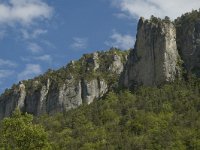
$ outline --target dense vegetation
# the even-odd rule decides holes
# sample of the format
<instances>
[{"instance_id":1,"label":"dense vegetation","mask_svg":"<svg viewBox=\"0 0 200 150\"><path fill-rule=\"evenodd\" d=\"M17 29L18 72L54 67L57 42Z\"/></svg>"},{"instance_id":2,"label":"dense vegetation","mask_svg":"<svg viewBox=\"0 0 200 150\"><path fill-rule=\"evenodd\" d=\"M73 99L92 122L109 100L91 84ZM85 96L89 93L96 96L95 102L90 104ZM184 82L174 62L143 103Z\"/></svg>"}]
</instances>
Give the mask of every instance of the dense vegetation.
<instances>
[{"instance_id":1,"label":"dense vegetation","mask_svg":"<svg viewBox=\"0 0 200 150\"><path fill-rule=\"evenodd\" d=\"M9 118L3 119L1 126L0 141L2 149L8 149L8 145L15 146L20 149L21 142L27 145L26 149L34 149L32 146L37 146L39 140L41 145L35 149L49 149L62 150L70 149L74 150L78 149L85 150L108 149L108 150L117 149L121 149L125 150L129 149L142 150L144 149L155 150L167 149L172 150L196 150L200 149L200 80L195 78L186 81L179 81L159 87L150 88L148 87L143 87L133 92L120 90L116 92L110 92L101 100L96 101L89 105L83 105L76 109L69 111L64 114L59 114L52 116L47 115L36 118L32 121L31 116L26 114L22 115L18 113ZM28 139L31 139L31 145Z\"/></svg>"},{"instance_id":2,"label":"dense vegetation","mask_svg":"<svg viewBox=\"0 0 200 150\"><path fill-rule=\"evenodd\" d=\"M200 9L198 10L194 10L190 12L183 14L180 18L179 16L176 20L175 18L175 24L177 27L182 26L188 25L188 23L191 25L193 25L195 21L197 21L200 17Z\"/></svg>"},{"instance_id":3,"label":"dense vegetation","mask_svg":"<svg viewBox=\"0 0 200 150\"><path fill-rule=\"evenodd\" d=\"M3 150L28 150L35 149L33 150L40 149L50 149L51 147L48 140L48 136L47 132L45 132L44 128L40 125L33 124L33 116L28 114L24 114L23 116L19 110L20 109L16 109L11 118L6 118L1 122L0 135L0 149Z\"/></svg>"}]
</instances>

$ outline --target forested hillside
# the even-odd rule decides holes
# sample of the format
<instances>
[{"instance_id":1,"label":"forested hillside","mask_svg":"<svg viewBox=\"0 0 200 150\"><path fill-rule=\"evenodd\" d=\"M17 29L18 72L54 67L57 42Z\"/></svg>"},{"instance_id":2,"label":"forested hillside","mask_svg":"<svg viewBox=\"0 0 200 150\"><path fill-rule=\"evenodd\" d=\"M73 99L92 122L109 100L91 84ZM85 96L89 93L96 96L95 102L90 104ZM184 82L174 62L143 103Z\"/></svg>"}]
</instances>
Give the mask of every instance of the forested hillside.
<instances>
[{"instance_id":1,"label":"forested hillside","mask_svg":"<svg viewBox=\"0 0 200 150\"><path fill-rule=\"evenodd\" d=\"M10 118L4 119L1 124L1 148L6 149L8 145L21 149L20 147L22 143L34 147L34 144L38 146L38 149L59 149L64 150L69 149L74 150L79 149L83 150L104 149L112 150L113 149L121 149L125 150L130 149L141 150L145 149L154 150L159 150L164 149L175 150L196 150L200 149L200 79L193 78L186 81L178 81L171 84L167 84L157 88L142 87L134 92L120 90L115 92L109 92L104 98L89 105L83 105L76 109L67 112L63 114L57 114L53 116L44 115L31 121L30 115L20 115L19 113ZM16 137L16 128L18 135L22 134L26 128L28 133L24 139L23 135ZM25 129L20 125L24 123L26 127ZM29 118L29 124L26 125L27 118ZM42 135L44 138L40 139ZM29 138L35 140L28 140Z\"/></svg>"}]
</instances>

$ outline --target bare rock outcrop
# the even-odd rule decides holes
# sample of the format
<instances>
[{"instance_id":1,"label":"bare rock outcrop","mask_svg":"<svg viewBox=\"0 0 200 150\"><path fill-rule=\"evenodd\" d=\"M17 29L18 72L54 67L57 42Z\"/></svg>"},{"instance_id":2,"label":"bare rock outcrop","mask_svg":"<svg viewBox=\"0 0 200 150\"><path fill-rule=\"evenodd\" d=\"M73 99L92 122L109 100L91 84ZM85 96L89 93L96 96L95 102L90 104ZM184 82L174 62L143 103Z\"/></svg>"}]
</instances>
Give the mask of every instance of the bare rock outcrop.
<instances>
[{"instance_id":1,"label":"bare rock outcrop","mask_svg":"<svg viewBox=\"0 0 200 150\"><path fill-rule=\"evenodd\" d=\"M192 73L199 77L200 77L200 12L198 11L193 11L193 12L182 15L183 16L175 20L176 27L177 31L177 46L181 57L184 62L184 66L186 69L188 73Z\"/></svg>"},{"instance_id":2,"label":"bare rock outcrop","mask_svg":"<svg viewBox=\"0 0 200 150\"><path fill-rule=\"evenodd\" d=\"M24 112L27 112L35 115L50 114L54 114L60 112L64 112L77 107L83 104L90 104L95 100L100 98L106 94L111 86L109 80L110 75L115 76L119 76L123 69L125 61L123 61L127 54L118 50L118 54L114 52L115 50L106 52L96 52L91 54L87 54L83 56L80 60L76 61L71 61L67 66L55 71L50 70L46 73L34 79L21 82L5 92L0 98L0 119L10 115L15 108L18 107Z\"/></svg>"},{"instance_id":3,"label":"bare rock outcrop","mask_svg":"<svg viewBox=\"0 0 200 150\"><path fill-rule=\"evenodd\" d=\"M126 66L122 75L121 82L123 86L128 88L133 87L140 85L151 86L155 85L159 85L165 82L170 81L174 81L178 75L180 71L178 64L179 59L179 55L177 50L176 39L176 29L172 22L168 20L163 20L156 18L151 18L151 20L146 20L142 18L139 20L138 27L137 38L135 48L130 52Z\"/></svg>"}]
</instances>

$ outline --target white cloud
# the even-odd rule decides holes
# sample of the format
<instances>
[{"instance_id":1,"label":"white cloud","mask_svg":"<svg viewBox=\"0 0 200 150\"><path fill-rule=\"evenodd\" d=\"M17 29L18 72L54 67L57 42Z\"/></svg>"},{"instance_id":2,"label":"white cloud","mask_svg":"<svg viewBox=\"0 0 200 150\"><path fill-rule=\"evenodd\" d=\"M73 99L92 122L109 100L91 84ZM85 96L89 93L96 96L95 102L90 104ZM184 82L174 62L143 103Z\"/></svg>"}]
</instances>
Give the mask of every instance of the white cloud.
<instances>
[{"instance_id":1,"label":"white cloud","mask_svg":"<svg viewBox=\"0 0 200 150\"><path fill-rule=\"evenodd\" d=\"M47 30L43 29L37 29L33 31L32 36L34 38L36 38L40 35L48 33L47 32Z\"/></svg>"},{"instance_id":2,"label":"white cloud","mask_svg":"<svg viewBox=\"0 0 200 150\"><path fill-rule=\"evenodd\" d=\"M0 67L16 67L17 65L17 64L9 60L5 60L0 58Z\"/></svg>"},{"instance_id":3,"label":"white cloud","mask_svg":"<svg viewBox=\"0 0 200 150\"><path fill-rule=\"evenodd\" d=\"M28 45L28 49L33 53L39 53L43 50L41 46L36 43L29 43Z\"/></svg>"},{"instance_id":4,"label":"white cloud","mask_svg":"<svg viewBox=\"0 0 200 150\"><path fill-rule=\"evenodd\" d=\"M46 55L39 56L34 58L36 60L43 61L49 63L53 62L52 61L52 57L50 55L46 54Z\"/></svg>"},{"instance_id":5,"label":"white cloud","mask_svg":"<svg viewBox=\"0 0 200 150\"><path fill-rule=\"evenodd\" d=\"M27 64L25 68L22 72L18 74L18 80L23 80L31 78L41 73L42 71L42 70L39 64Z\"/></svg>"},{"instance_id":6,"label":"white cloud","mask_svg":"<svg viewBox=\"0 0 200 150\"><path fill-rule=\"evenodd\" d=\"M120 19L131 19L133 18L124 13L116 13L113 15Z\"/></svg>"},{"instance_id":7,"label":"white cloud","mask_svg":"<svg viewBox=\"0 0 200 150\"><path fill-rule=\"evenodd\" d=\"M111 40L110 41L106 41L105 43L107 46L119 48L125 50L130 49L128 48L133 48L135 42L135 38L132 36L127 34L123 35L115 31L113 31L113 33L110 37Z\"/></svg>"},{"instance_id":8,"label":"white cloud","mask_svg":"<svg viewBox=\"0 0 200 150\"><path fill-rule=\"evenodd\" d=\"M86 38L74 37L73 39L73 43L71 44L71 48L76 49L83 49L87 48L88 43L88 39Z\"/></svg>"},{"instance_id":9,"label":"white cloud","mask_svg":"<svg viewBox=\"0 0 200 150\"><path fill-rule=\"evenodd\" d=\"M14 72L15 71L9 70L0 69L0 78L5 78L12 75Z\"/></svg>"},{"instance_id":10,"label":"white cloud","mask_svg":"<svg viewBox=\"0 0 200 150\"><path fill-rule=\"evenodd\" d=\"M133 18L138 18L141 16L148 18L152 15L163 18L166 16L168 16L173 19L174 19L183 14L187 12L189 12L193 9L199 9L200 5L200 1L198 0L169 0L165 1L163 0L111 0L113 5L116 7L120 8L120 9L125 15L130 16Z\"/></svg>"},{"instance_id":11,"label":"white cloud","mask_svg":"<svg viewBox=\"0 0 200 150\"><path fill-rule=\"evenodd\" d=\"M22 36L23 38L27 40L28 39L34 39L40 36L41 35L46 34L48 31L44 29L36 29L31 32L28 31L24 29L21 30Z\"/></svg>"},{"instance_id":12,"label":"white cloud","mask_svg":"<svg viewBox=\"0 0 200 150\"><path fill-rule=\"evenodd\" d=\"M33 57L35 56L29 56L25 57L21 56L20 59L24 62L29 63L35 61L39 61L51 64L53 60L52 56L48 54L44 54L46 55L37 56Z\"/></svg>"},{"instance_id":13,"label":"white cloud","mask_svg":"<svg viewBox=\"0 0 200 150\"><path fill-rule=\"evenodd\" d=\"M43 19L50 18L52 14L53 10L54 9L41 0L9 0L8 3L6 3L0 2L0 23L3 24L9 24L18 23L23 25L27 25L32 23L35 19Z\"/></svg>"},{"instance_id":14,"label":"white cloud","mask_svg":"<svg viewBox=\"0 0 200 150\"><path fill-rule=\"evenodd\" d=\"M21 56L20 59L24 62L30 62L31 61L29 57L27 57Z\"/></svg>"}]
</instances>

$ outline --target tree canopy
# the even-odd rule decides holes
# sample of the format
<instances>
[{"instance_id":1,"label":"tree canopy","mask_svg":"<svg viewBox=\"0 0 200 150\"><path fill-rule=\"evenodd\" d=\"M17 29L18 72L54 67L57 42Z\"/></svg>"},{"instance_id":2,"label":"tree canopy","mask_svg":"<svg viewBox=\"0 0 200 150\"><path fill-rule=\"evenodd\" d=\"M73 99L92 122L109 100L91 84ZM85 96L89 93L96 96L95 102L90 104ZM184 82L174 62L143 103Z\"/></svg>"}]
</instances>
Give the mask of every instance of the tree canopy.
<instances>
[{"instance_id":1,"label":"tree canopy","mask_svg":"<svg viewBox=\"0 0 200 150\"><path fill-rule=\"evenodd\" d=\"M161 86L162 87L140 87L139 89L132 92L127 90L121 90L113 92L109 92L105 97L100 100L98 100L89 105L83 105L76 109L71 110L63 114L57 114L52 116L46 115L34 118L30 115L26 114L22 114L18 111L15 112L11 118L5 118L1 124L1 149L30 149L81 150L96 150L113 149L130 150L128 149L141 150L145 149L152 150L170 149L175 150L199 150L200 148L200 80L195 78L188 81L179 81Z\"/></svg>"},{"instance_id":2,"label":"tree canopy","mask_svg":"<svg viewBox=\"0 0 200 150\"><path fill-rule=\"evenodd\" d=\"M36 149L41 150L50 149L50 146L48 142L48 138L47 134L44 129L41 125L37 125L32 123L33 119L33 116L28 114L24 114L23 116L19 110L20 109L16 109L12 116L12 117L4 119L1 124L0 137L0 149L4 150L34 150Z\"/></svg>"}]
</instances>

